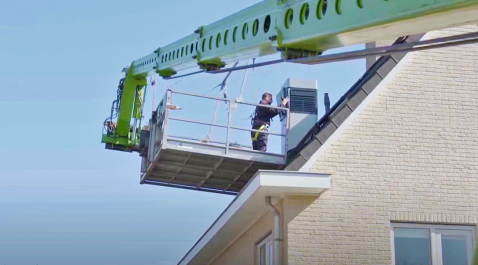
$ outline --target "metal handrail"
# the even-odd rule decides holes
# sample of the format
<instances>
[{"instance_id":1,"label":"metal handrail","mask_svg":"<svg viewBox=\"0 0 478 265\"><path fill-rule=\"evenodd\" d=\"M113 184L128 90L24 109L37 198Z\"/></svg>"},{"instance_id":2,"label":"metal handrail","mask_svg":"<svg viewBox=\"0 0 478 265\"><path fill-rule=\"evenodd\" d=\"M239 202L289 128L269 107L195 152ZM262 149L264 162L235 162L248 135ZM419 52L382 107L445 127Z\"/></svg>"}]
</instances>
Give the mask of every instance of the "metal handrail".
<instances>
[{"instance_id":1,"label":"metal handrail","mask_svg":"<svg viewBox=\"0 0 478 265\"><path fill-rule=\"evenodd\" d=\"M195 94L191 93L183 92L178 91L168 90L169 91L173 94L178 94L190 96L202 98L212 99L216 100L225 101L231 101L231 99L215 97L211 96Z\"/></svg>"},{"instance_id":2,"label":"metal handrail","mask_svg":"<svg viewBox=\"0 0 478 265\"><path fill-rule=\"evenodd\" d=\"M234 100L235 103L247 105L256 106L264 107L274 109L283 110L288 112L289 110L288 108L280 107L276 107L268 105L260 104L253 103L249 102L236 101Z\"/></svg>"},{"instance_id":3,"label":"metal handrail","mask_svg":"<svg viewBox=\"0 0 478 265\"><path fill-rule=\"evenodd\" d=\"M224 125L216 124L212 123L204 122L193 120L177 118L170 117L169 119L172 120L189 123L199 124L204 125L208 125L216 127L224 128L228 128L228 126ZM239 127L231 126L229 128L237 130L248 131L252 132L256 132L273 135L285 137L287 135L271 132L266 132L258 130L251 129Z\"/></svg>"},{"instance_id":4,"label":"metal handrail","mask_svg":"<svg viewBox=\"0 0 478 265\"><path fill-rule=\"evenodd\" d=\"M216 124L212 123L204 122L193 120L179 118L175 118L171 117L168 119L172 120L184 122L191 123L199 124L204 125L208 125L216 127L225 128L227 128L227 126L225 125Z\"/></svg>"},{"instance_id":5,"label":"metal handrail","mask_svg":"<svg viewBox=\"0 0 478 265\"><path fill-rule=\"evenodd\" d=\"M203 141L199 138L189 137L174 135L169 135L169 137L180 139L188 140L199 141ZM253 146L249 145L246 145L240 144L236 142L232 142L231 144L236 144L234 145L239 146L247 148L251 148ZM223 141L210 141L207 143L218 144L224 145L227 143Z\"/></svg>"},{"instance_id":6,"label":"metal handrail","mask_svg":"<svg viewBox=\"0 0 478 265\"><path fill-rule=\"evenodd\" d=\"M164 106L173 105L172 100L172 94L178 94L182 95L221 101L229 103L227 107L228 114L227 121L227 125L223 125L214 123L204 122L196 120L177 118L170 117L170 115L164 115L164 120L167 124L167 120L172 120L182 122L204 125L212 126L227 129L227 133L225 145L225 149L226 155L229 151L230 137L230 130L235 130L253 132L263 133L269 135L273 135L283 137L285 137L287 146L287 133L285 134L273 132L267 132L253 129L245 128L241 127L231 126L232 114L232 110L231 112L232 105L236 103L246 105L259 107L263 107L285 111L287 119L287 131L289 128L289 115L290 111L288 108L269 106L271 105L255 104L256 103L238 101L234 99L221 98L212 96L194 94L192 93L177 91L175 91L168 89L165 96L160 104L157 109L157 115L163 114L159 112L169 113L169 109ZM286 152L283 153L284 157L286 157Z\"/></svg>"},{"instance_id":7,"label":"metal handrail","mask_svg":"<svg viewBox=\"0 0 478 265\"><path fill-rule=\"evenodd\" d=\"M280 107L276 107L268 105L262 104L258 104L250 102L238 101L234 99L222 98L211 96L194 94L185 92L182 92L170 90L172 94L178 94L196 97L210 99L222 101L227 101L240 104L247 105L256 106L265 107L273 109L283 110L285 111L289 111L289 109L288 108Z\"/></svg>"},{"instance_id":8,"label":"metal handrail","mask_svg":"<svg viewBox=\"0 0 478 265\"><path fill-rule=\"evenodd\" d=\"M272 135L284 137L288 136L286 134L282 134L271 132L266 132L258 130L252 129L250 129L238 127L231 126L230 128L232 129L245 131L256 132Z\"/></svg>"}]
</instances>

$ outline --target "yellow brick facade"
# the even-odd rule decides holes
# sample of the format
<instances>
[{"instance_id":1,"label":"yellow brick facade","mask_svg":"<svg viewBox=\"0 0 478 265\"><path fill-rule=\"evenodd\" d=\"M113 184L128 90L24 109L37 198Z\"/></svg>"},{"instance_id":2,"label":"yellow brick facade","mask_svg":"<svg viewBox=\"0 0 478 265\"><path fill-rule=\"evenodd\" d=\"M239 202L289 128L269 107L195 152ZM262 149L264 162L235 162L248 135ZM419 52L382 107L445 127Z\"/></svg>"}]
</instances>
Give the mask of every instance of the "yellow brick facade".
<instances>
[{"instance_id":1,"label":"yellow brick facade","mask_svg":"<svg viewBox=\"0 0 478 265\"><path fill-rule=\"evenodd\" d=\"M288 265L303 264L391 264L390 221L399 221L450 224L478 224L478 45L468 45L409 54L410 59L380 92L331 145L320 155L310 171L332 173L332 188L301 213L289 224L288 247ZM427 37L434 38L478 30L474 25L429 33Z\"/></svg>"}]
</instances>

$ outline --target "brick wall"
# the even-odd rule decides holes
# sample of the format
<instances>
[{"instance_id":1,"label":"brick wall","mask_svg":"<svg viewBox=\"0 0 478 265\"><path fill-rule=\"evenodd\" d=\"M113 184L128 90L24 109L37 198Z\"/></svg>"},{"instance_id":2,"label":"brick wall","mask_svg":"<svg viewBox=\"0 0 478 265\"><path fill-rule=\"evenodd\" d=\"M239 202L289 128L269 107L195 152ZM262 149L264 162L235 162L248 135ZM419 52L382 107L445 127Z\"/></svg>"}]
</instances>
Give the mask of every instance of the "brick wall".
<instances>
[{"instance_id":1,"label":"brick wall","mask_svg":"<svg viewBox=\"0 0 478 265\"><path fill-rule=\"evenodd\" d=\"M478 224L478 45L467 45L410 54L403 67L367 106L326 150L321 150L316 163L309 171L332 173L332 188L295 217L288 224L288 264L391 264L390 221L397 221L470 224ZM456 28L429 33L426 38L434 38L478 30L474 25ZM299 198L285 198L289 205L300 203Z\"/></svg>"},{"instance_id":2,"label":"brick wall","mask_svg":"<svg viewBox=\"0 0 478 265\"><path fill-rule=\"evenodd\" d=\"M234 242L210 264L212 265L243 265L248 264L252 265L257 264L256 258L257 254L255 249L257 244L259 243L266 237L272 233L273 223L273 215L271 212L261 217L247 232L246 232L241 236ZM205 262L205 265L210 263ZM226 244L230 242L225 242Z\"/></svg>"}]
</instances>

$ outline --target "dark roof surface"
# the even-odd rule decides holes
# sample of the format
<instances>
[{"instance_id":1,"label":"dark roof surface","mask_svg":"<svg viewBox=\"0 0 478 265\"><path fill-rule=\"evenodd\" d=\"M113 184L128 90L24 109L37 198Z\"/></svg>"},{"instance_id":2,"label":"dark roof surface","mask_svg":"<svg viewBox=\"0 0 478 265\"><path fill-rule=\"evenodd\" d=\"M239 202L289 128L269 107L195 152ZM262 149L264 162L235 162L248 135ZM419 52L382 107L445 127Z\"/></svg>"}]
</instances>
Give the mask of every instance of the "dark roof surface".
<instances>
[{"instance_id":1,"label":"dark roof surface","mask_svg":"<svg viewBox=\"0 0 478 265\"><path fill-rule=\"evenodd\" d=\"M296 148L290 151L288 155L288 163L284 169L290 171L295 171L299 170L338 128L357 108L364 100L381 82L394 68L401 60L405 56L407 52L380 57L365 73L310 130L299 143ZM393 45L419 41L424 34L416 35L398 38Z\"/></svg>"}]
</instances>

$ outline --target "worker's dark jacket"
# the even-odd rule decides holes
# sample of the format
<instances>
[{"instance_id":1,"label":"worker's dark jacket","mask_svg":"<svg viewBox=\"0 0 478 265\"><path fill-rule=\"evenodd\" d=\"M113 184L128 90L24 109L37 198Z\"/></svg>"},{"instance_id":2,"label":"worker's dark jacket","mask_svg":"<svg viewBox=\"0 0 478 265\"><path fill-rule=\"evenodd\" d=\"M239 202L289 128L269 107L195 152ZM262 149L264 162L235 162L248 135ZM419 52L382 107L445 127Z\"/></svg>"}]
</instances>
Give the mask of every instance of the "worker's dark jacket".
<instances>
[{"instance_id":1,"label":"worker's dark jacket","mask_svg":"<svg viewBox=\"0 0 478 265\"><path fill-rule=\"evenodd\" d=\"M271 121L273 117L277 116L282 110L267 107L257 106L254 116L252 120L252 129L267 132ZM252 140L253 150L258 150L264 152L268 151L267 150L268 134L256 132L251 132L251 136ZM259 104L264 105L270 105L262 100ZM281 103L280 107L284 107Z\"/></svg>"},{"instance_id":2,"label":"worker's dark jacket","mask_svg":"<svg viewBox=\"0 0 478 265\"><path fill-rule=\"evenodd\" d=\"M255 112L255 114L252 121L252 125L266 125L264 124L270 125L270 122L273 118L279 114L281 110L277 109L269 108L267 107L257 106ZM270 105L264 101L262 101L258 104L265 105ZM284 107L282 104L278 107Z\"/></svg>"}]
</instances>

